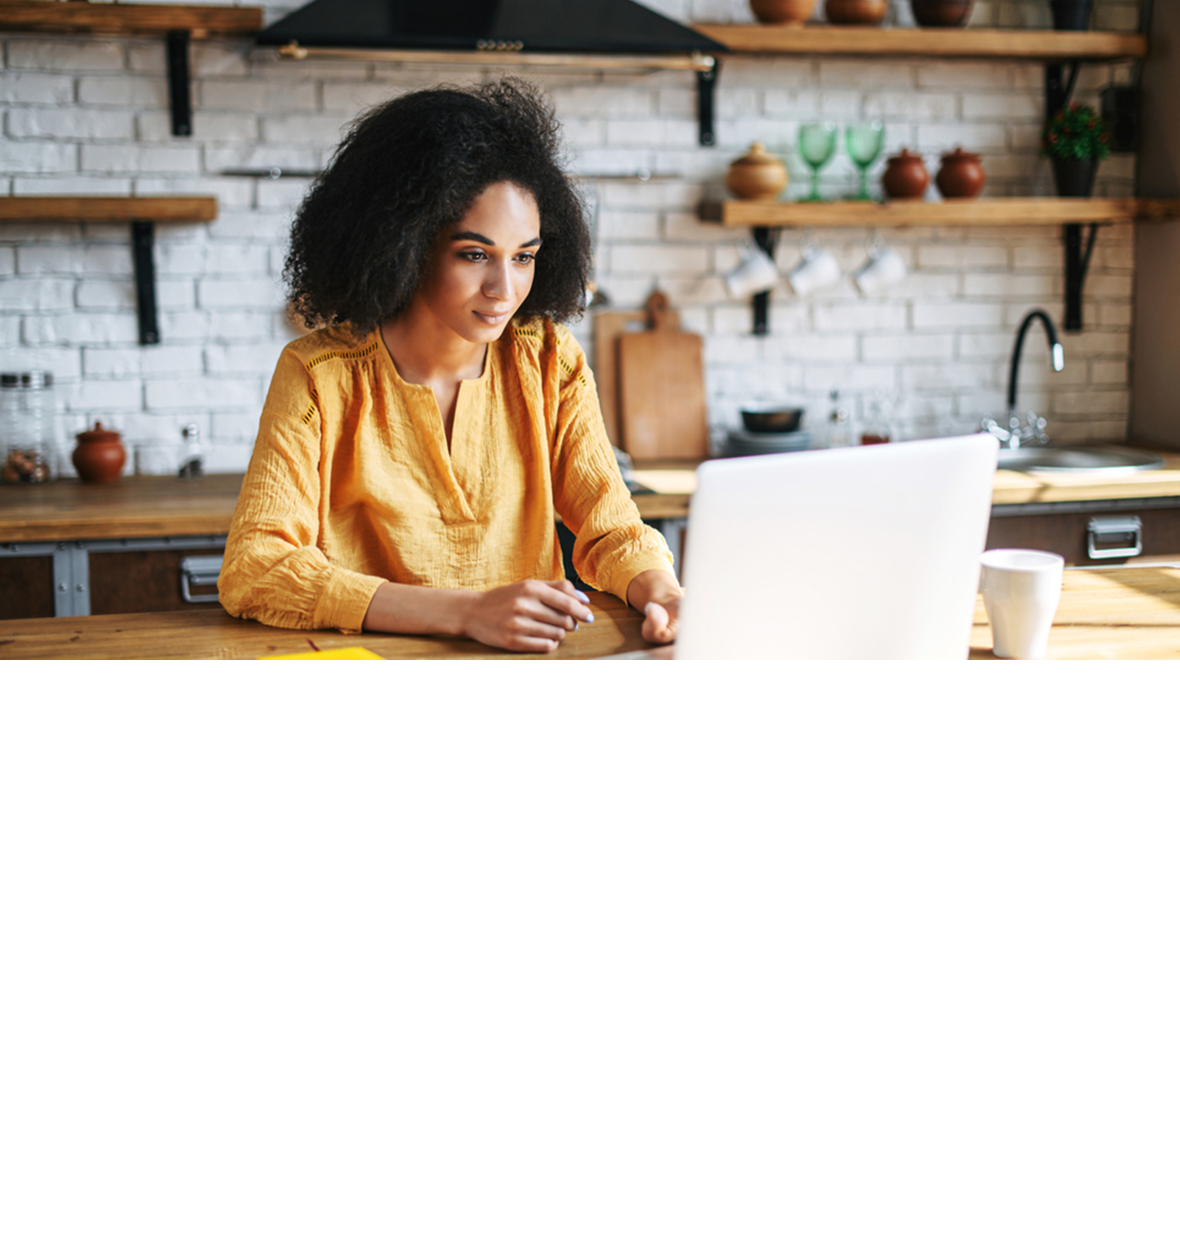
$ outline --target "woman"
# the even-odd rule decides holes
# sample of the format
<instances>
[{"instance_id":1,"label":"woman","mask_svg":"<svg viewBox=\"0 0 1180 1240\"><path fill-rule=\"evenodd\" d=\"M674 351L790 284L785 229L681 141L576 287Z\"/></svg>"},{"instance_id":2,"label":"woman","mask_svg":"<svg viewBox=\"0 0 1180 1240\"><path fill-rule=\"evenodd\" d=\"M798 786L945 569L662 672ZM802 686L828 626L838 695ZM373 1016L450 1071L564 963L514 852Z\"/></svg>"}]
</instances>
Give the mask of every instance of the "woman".
<instances>
[{"instance_id":1,"label":"woman","mask_svg":"<svg viewBox=\"0 0 1180 1240\"><path fill-rule=\"evenodd\" d=\"M285 271L294 306L314 332L287 346L277 364L227 544L218 590L228 611L278 626L465 636L514 651L548 652L590 615L586 597L563 578L556 515L576 534L573 563L582 580L646 613L642 633L649 642L673 640L681 595L664 538L643 524L620 476L582 350L559 322L582 312L591 242L580 202L559 165L557 123L534 89L511 79L468 90L441 88L405 94L369 112L355 124L297 212Z\"/></svg>"}]
</instances>

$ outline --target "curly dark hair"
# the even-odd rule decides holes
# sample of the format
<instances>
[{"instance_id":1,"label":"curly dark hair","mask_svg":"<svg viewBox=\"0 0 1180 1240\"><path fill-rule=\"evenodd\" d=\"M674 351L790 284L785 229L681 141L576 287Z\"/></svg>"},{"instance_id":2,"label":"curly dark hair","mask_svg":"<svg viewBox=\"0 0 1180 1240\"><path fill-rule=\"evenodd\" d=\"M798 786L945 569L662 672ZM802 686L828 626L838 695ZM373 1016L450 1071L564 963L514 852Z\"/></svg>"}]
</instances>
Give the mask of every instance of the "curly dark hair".
<instances>
[{"instance_id":1,"label":"curly dark hair","mask_svg":"<svg viewBox=\"0 0 1180 1240\"><path fill-rule=\"evenodd\" d=\"M516 317L543 315L562 322L582 314L591 267L591 240L583 204L561 164L559 124L538 90L519 79L506 78L471 88L442 86L403 94L362 114L353 124L325 170L318 175L295 215L284 271L292 308L309 327L326 324L363 335L406 309L423 278L433 244L443 229L459 220L489 185L508 181L533 194L539 210L542 245L536 258L534 283Z\"/></svg>"}]
</instances>

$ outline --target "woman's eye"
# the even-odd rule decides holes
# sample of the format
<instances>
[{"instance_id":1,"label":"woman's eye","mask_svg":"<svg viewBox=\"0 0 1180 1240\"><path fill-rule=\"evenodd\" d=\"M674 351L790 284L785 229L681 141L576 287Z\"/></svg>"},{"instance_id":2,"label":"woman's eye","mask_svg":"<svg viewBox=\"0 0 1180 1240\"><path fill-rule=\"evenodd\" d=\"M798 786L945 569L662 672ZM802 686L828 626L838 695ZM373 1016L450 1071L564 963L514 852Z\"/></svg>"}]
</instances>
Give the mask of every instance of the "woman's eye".
<instances>
[{"instance_id":1,"label":"woman's eye","mask_svg":"<svg viewBox=\"0 0 1180 1240\"><path fill-rule=\"evenodd\" d=\"M469 250L460 252L460 257L468 261L475 262L483 261L486 257L486 253L481 250Z\"/></svg>"},{"instance_id":2,"label":"woman's eye","mask_svg":"<svg viewBox=\"0 0 1180 1240\"><path fill-rule=\"evenodd\" d=\"M536 255L530 252L525 252L516 256L516 261L524 265L534 263Z\"/></svg>"}]
</instances>

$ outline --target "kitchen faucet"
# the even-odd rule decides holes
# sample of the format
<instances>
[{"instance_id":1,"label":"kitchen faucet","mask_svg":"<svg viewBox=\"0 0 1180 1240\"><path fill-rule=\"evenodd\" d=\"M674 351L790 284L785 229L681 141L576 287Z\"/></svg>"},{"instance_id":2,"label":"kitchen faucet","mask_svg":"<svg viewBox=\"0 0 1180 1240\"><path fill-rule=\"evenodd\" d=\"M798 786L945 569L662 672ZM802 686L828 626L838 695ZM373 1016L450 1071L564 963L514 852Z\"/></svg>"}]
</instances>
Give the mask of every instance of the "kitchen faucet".
<instances>
[{"instance_id":1,"label":"kitchen faucet","mask_svg":"<svg viewBox=\"0 0 1180 1240\"><path fill-rule=\"evenodd\" d=\"M1045 311L1038 309L1030 312L1022 321L1017 332L1009 372L1007 408L1007 427L1002 427L992 418L983 419L981 429L996 436L1001 442L1002 448L1012 449L1019 448L1024 440L1032 440L1040 444L1047 443L1046 420L1029 411L1023 424L1016 411L1018 374L1024 338L1033 321L1039 319L1043 324L1050 346L1051 362L1054 371L1061 372L1064 366L1064 352L1052 320Z\"/></svg>"}]
</instances>

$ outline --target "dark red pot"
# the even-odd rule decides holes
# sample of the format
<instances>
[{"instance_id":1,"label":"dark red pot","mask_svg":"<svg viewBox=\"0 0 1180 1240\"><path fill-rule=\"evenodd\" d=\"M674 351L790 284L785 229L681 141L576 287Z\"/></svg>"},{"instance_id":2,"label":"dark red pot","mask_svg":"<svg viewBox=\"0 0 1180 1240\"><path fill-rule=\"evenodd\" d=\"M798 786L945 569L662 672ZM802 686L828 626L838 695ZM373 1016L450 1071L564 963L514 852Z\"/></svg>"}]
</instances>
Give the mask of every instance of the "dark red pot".
<instances>
[{"instance_id":1,"label":"dark red pot","mask_svg":"<svg viewBox=\"0 0 1180 1240\"><path fill-rule=\"evenodd\" d=\"M975 198L981 194L987 179L979 155L957 148L952 152L944 153L936 179L938 189L944 198Z\"/></svg>"},{"instance_id":2,"label":"dark red pot","mask_svg":"<svg viewBox=\"0 0 1180 1240\"><path fill-rule=\"evenodd\" d=\"M117 431L105 429L100 422L96 422L94 429L76 434L77 446L72 455L72 460L81 480L90 483L108 483L118 479L126 462L126 450Z\"/></svg>"},{"instance_id":3,"label":"dark red pot","mask_svg":"<svg viewBox=\"0 0 1180 1240\"><path fill-rule=\"evenodd\" d=\"M923 197L930 183L930 176L920 155L903 148L899 153L889 158L882 176L882 187L887 197L894 199L919 199Z\"/></svg>"}]
</instances>

